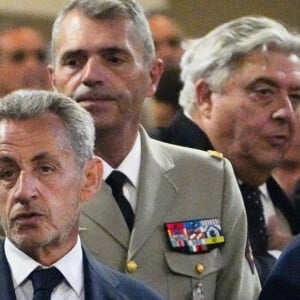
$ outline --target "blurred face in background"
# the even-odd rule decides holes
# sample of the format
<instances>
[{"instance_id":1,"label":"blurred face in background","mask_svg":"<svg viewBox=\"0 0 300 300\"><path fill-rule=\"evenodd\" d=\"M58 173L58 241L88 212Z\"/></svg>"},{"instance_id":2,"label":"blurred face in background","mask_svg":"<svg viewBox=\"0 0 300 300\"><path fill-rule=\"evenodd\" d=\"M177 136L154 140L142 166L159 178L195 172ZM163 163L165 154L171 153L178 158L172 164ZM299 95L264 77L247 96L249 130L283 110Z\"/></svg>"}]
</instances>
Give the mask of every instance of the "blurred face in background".
<instances>
[{"instance_id":1,"label":"blurred face in background","mask_svg":"<svg viewBox=\"0 0 300 300\"><path fill-rule=\"evenodd\" d=\"M21 27L5 31L0 34L0 72L2 80L0 82L0 95L5 95L17 89L49 89L49 82L46 69L46 44L41 35L33 29L25 27Z\"/></svg>"},{"instance_id":2,"label":"blurred face in background","mask_svg":"<svg viewBox=\"0 0 300 300\"><path fill-rule=\"evenodd\" d=\"M163 60L165 68L174 68L178 67L181 57L183 53L182 45L182 34L177 24L174 23L171 19L166 16L157 14L159 15L148 16L148 20L155 45L156 53L157 57Z\"/></svg>"}]
</instances>

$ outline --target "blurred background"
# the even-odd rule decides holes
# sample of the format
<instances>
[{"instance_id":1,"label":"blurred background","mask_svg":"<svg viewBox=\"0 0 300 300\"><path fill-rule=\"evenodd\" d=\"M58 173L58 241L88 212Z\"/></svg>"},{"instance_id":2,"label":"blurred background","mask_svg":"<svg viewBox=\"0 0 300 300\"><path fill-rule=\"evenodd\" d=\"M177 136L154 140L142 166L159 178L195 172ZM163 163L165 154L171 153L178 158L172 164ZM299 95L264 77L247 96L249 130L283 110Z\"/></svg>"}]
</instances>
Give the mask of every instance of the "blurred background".
<instances>
[{"instance_id":1,"label":"blurred background","mask_svg":"<svg viewBox=\"0 0 300 300\"><path fill-rule=\"evenodd\" d=\"M216 26L231 19L250 14L263 15L279 20L290 26L300 30L300 20L299 16L300 8L300 0L202 0L137 0L146 9L161 8L169 10L170 14L174 16L183 29L186 37L198 37L205 34ZM67 0L49 0L45 1L37 0L0 0L0 26L12 22L18 22L27 24L35 27L42 32L46 40L50 40L50 33L53 20L57 12L64 4Z\"/></svg>"}]
</instances>

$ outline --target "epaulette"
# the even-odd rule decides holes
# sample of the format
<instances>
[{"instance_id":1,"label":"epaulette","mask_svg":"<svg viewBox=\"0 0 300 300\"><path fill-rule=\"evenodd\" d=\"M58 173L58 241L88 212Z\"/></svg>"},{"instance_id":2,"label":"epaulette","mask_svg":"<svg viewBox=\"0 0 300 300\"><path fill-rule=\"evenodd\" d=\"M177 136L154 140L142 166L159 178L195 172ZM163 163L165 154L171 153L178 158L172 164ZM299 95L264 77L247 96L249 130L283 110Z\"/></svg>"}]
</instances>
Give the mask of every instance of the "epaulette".
<instances>
[{"instance_id":1,"label":"epaulette","mask_svg":"<svg viewBox=\"0 0 300 300\"><path fill-rule=\"evenodd\" d=\"M223 154L220 152L213 150L208 150L207 152L213 157L219 159L223 159Z\"/></svg>"}]
</instances>

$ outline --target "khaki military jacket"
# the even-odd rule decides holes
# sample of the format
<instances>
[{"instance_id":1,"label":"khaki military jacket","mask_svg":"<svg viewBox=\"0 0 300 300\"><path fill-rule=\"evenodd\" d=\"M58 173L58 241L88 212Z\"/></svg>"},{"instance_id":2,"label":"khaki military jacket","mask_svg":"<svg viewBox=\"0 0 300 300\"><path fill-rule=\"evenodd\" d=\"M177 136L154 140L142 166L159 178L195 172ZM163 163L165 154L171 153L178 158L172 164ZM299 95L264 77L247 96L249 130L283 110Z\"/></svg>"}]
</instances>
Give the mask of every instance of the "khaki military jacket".
<instances>
[{"instance_id":1,"label":"khaki military jacket","mask_svg":"<svg viewBox=\"0 0 300 300\"><path fill-rule=\"evenodd\" d=\"M82 242L101 262L146 283L170 300L196 300L200 299L211 300L250 300L258 298L260 287L259 281L250 256L245 257L247 236L246 219L242 198L230 163L225 159L215 154L171 145L159 142L149 138L142 128L141 130L142 154L134 228L131 234L128 229L119 208L113 198L110 187L104 182L97 196L83 207L81 218L81 230L80 234ZM176 222L183 223L188 220L202 220L205 219L218 219L226 242L207 252L183 253L172 247L169 241L165 224L171 224Z\"/></svg>"}]
</instances>

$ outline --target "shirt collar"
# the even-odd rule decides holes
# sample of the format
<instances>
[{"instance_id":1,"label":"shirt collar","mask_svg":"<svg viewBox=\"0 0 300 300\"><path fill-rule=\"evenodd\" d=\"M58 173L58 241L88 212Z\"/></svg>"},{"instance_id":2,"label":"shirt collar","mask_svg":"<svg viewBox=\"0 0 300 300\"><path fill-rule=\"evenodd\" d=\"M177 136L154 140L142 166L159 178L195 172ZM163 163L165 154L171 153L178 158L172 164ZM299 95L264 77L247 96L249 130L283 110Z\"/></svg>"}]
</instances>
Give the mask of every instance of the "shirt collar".
<instances>
[{"instance_id":1,"label":"shirt collar","mask_svg":"<svg viewBox=\"0 0 300 300\"><path fill-rule=\"evenodd\" d=\"M83 262L82 255L82 251L80 238L78 237L77 243L75 245L68 253L54 264L53 265L63 274L64 278L68 281L69 285L73 288L77 295L80 295L84 286ZM33 270L40 266L44 267L16 247L10 240L6 238L4 247L6 256L11 270L14 287L15 289L24 282Z\"/></svg>"},{"instance_id":2,"label":"shirt collar","mask_svg":"<svg viewBox=\"0 0 300 300\"><path fill-rule=\"evenodd\" d=\"M257 187L260 193L260 196L264 198L264 199L268 201L269 200L270 200L269 194L268 192L266 183L264 183L262 184ZM244 183L239 179L238 180L238 184L241 185Z\"/></svg>"},{"instance_id":3,"label":"shirt collar","mask_svg":"<svg viewBox=\"0 0 300 300\"><path fill-rule=\"evenodd\" d=\"M258 187L261 194L263 198L267 201L271 200L269 196L269 193L268 192L266 183L264 183L259 186Z\"/></svg>"},{"instance_id":4,"label":"shirt collar","mask_svg":"<svg viewBox=\"0 0 300 300\"><path fill-rule=\"evenodd\" d=\"M141 159L141 138L139 132L138 133L138 134L134 144L132 148L128 154L122 162L117 168L116 170L120 171L125 174L135 188L137 188L138 184L139 171L140 167ZM106 162L103 160L103 180L106 180L107 178L114 169Z\"/></svg>"}]
</instances>

